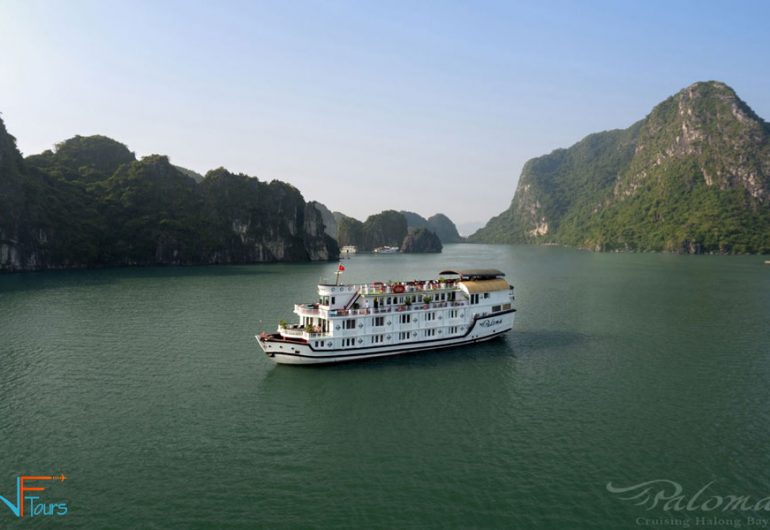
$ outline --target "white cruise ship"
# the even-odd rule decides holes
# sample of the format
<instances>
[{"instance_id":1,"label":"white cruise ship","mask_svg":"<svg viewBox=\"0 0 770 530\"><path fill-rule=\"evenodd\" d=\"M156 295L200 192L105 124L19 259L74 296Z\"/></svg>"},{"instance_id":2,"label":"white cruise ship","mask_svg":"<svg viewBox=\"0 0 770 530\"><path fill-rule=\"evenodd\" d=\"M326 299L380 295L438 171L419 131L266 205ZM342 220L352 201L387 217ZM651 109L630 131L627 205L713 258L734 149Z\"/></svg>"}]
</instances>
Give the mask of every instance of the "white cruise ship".
<instances>
[{"instance_id":1,"label":"white cruise ship","mask_svg":"<svg viewBox=\"0 0 770 530\"><path fill-rule=\"evenodd\" d=\"M296 324L280 323L276 334L261 333L257 338L261 347L270 359L278 363L293 364L333 363L431 350L470 344L498 337L512 329L515 311L513 307L513 289L498 270L474 269L470 270L446 270L439 273L439 279L425 281L381 282L359 285L319 284L317 303L295 305L294 311L300 319Z\"/></svg>"}]
</instances>

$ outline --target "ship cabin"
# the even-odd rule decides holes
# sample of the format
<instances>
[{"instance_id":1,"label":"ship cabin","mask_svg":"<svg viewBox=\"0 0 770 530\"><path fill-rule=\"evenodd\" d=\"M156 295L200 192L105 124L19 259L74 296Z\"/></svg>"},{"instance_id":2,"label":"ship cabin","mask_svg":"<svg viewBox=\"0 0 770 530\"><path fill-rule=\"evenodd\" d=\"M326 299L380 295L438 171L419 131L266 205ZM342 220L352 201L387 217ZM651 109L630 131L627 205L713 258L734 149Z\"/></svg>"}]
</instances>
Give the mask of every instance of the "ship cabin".
<instances>
[{"instance_id":1,"label":"ship cabin","mask_svg":"<svg viewBox=\"0 0 770 530\"><path fill-rule=\"evenodd\" d=\"M358 285L319 284L317 303L295 305L294 311L299 317L299 324L279 326L278 332L283 339L305 343L318 350L357 348L462 337L478 317L512 312L513 288L504 278L504 273L494 269L459 269L440 271L438 279L424 281L380 282Z\"/></svg>"}]
</instances>

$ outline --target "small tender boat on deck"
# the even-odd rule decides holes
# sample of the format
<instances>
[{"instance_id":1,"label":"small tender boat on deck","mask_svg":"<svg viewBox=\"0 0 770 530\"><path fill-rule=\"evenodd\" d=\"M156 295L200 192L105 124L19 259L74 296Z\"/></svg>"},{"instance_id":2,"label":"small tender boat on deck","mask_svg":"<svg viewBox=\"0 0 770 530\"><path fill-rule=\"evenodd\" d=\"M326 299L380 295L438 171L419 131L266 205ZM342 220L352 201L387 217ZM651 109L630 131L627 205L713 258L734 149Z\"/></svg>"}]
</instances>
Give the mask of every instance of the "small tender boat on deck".
<instances>
[{"instance_id":1,"label":"small tender boat on deck","mask_svg":"<svg viewBox=\"0 0 770 530\"><path fill-rule=\"evenodd\" d=\"M442 270L438 279L395 282L376 282L359 285L319 284L318 288L319 302L295 305L294 311L300 322L292 324L281 323L276 333L262 333L256 337L265 354L274 362L289 364L314 364L358 360L439 349L476 343L499 337L512 329L515 314L513 288L504 278L504 272L492 269Z\"/></svg>"}]
</instances>

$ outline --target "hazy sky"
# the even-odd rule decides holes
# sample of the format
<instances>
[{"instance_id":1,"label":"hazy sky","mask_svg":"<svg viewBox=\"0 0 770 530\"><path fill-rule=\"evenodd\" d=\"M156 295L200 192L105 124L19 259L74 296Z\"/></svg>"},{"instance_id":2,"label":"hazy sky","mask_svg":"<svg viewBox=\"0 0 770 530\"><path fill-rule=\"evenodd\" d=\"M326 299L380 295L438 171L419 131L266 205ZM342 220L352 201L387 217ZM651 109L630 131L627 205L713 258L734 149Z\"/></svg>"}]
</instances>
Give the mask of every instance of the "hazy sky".
<instances>
[{"instance_id":1,"label":"hazy sky","mask_svg":"<svg viewBox=\"0 0 770 530\"><path fill-rule=\"evenodd\" d=\"M655 104L695 81L717 79L728 83L760 116L770 120L770 1L709 1L429 2L347 2L77 1L0 0L0 113L24 154L37 153L72 135L105 134L127 144L139 157L153 153L169 154L172 162L202 172L221 166L264 179L281 179L298 187L304 196L360 219L386 208L413 210L426 216L441 211L458 223L487 220L509 206L524 161L570 145L589 133L627 126L646 115Z\"/></svg>"}]
</instances>

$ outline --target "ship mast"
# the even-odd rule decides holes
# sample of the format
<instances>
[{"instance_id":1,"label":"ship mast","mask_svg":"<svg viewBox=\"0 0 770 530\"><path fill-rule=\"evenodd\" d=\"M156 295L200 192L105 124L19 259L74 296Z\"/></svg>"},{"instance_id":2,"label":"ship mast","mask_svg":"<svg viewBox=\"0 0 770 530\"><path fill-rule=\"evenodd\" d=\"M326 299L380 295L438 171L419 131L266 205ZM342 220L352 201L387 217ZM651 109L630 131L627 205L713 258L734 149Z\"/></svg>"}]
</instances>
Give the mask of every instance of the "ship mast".
<instances>
[{"instance_id":1,"label":"ship mast","mask_svg":"<svg viewBox=\"0 0 770 530\"><path fill-rule=\"evenodd\" d=\"M335 285L339 285L339 282L340 274L344 272L345 270L345 266L340 263L337 270L335 271L336 279Z\"/></svg>"}]
</instances>

